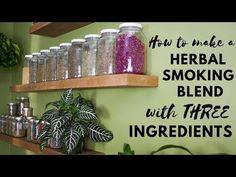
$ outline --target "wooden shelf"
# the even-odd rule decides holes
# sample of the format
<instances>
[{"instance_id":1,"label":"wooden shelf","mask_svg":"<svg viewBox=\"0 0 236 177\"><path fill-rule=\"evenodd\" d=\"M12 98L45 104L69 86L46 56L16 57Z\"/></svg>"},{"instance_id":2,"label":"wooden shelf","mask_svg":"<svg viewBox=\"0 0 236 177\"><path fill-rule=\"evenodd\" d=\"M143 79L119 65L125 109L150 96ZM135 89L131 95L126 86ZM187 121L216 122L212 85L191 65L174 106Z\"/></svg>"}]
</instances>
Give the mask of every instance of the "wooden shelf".
<instances>
[{"instance_id":1,"label":"wooden shelf","mask_svg":"<svg viewBox=\"0 0 236 177\"><path fill-rule=\"evenodd\" d=\"M158 85L158 77L156 76L141 75L133 74L113 74L115 75L110 75L98 76L79 78L75 79L71 79L56 81L52 81L36 83L29 84L15 85L11 86L11 88L10 88L12 92L30 92L41 91L58 90L74 88L81 88L79 89L88 88L95 88L126 87L157 87Z\"/></svg>"},{"instance_id":2,"label":"wooden shelf","mask_svg":"<svg viewBox=\"0 0 236 177\"><path fill-rule=\"evenodd\" d=\"M92 23L93 22L35 22L37 23L33 23L30 28L30 34L34 34L46 36L51 37L56 37L58 36L74 30L82 27Z\"/></svg>"},{"instance_id":3,"label":"wooden shelf","mask_svg":"<svg viewBox=\"0 0 236 177\"><path fill-rule=\"evenodd\" d=\"M64 154L61 150L57 150L49 148L45 148L42 152L39 148L39 144L35 144L27 141L26 138L16 138L1 134L0 135L0 140L11 144L21 148L26 149L33 152L38 154L49 155L64 155ZM78 155L103 155L103 153L90 150L86 150L80 154Z\"/></svg>"}]
</instances>

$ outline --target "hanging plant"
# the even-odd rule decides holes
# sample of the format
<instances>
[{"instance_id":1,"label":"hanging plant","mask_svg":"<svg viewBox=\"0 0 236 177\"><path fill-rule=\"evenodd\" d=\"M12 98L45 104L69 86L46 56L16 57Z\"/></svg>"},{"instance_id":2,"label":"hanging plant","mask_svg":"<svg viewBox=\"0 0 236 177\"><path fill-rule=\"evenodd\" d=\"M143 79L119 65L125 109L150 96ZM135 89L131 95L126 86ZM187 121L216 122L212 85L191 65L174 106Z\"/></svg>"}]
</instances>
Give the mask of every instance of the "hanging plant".
<instances>
[{"instance_id":1,"label":"hanging plant","mask_svg":"<svg viewBox=\"0 0 236 177\"><path fill-rule=\"evenodd\" d=\"M15 42L2 33L0 33L0 66L3 66L5 68L9 68L18 65L21 61L22 51L18 43Z\"/></svg>"}]
</instances>

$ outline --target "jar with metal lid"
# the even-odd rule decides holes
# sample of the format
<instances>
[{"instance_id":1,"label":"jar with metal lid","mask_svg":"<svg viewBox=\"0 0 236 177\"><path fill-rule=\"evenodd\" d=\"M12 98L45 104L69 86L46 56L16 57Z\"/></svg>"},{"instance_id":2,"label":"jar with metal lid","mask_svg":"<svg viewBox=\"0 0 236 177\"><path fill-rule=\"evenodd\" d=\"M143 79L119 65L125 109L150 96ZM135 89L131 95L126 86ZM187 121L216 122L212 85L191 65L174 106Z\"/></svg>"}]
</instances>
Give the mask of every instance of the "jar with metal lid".
<instances>
[{"instance_id":1,"label":"jar with metal lid","mask_svg":"<svg viewBox=\"0 0 236 177\"><path fill-rule=\"evenodd\" d=\"M145 36L142 31L142 25L138 23L124 23L119 25L120 31L116 38L116 52L115 69L115 73L119 74L122 73L144 74L146 73L146 40Z\"/></svg>"},{"instance_id":2,"label":"jar with metal lid","mask_svg":"<svg viewBox=\"0 0 236 177\"><path fill-rule=\"evenodd\" d=\"M18 116L13 119L12 120L12 136L17 137L25 137L26 133L26 130L24 126L23 118L22 116Z\"/></svg>"},{"instance_id":3,"label":"jar with metal lid","mask_svg":"<svg viewBox=\"0 0 236 177\"><path fill-rule=\"evenodd\" d=\"M71 46L71 43L61 43L60 46L60 48L58 52L57 65L57 70L56 72L57 76L57 80L61 80L69 78L68 77L68 51Z\"/></svg>"},{"instance_id":4,"label":"jar with metal lid","mask_svg":"<svg viewBox=\"0 0 236 177\"><path fill-rule=\"evenodd\" d=\"M26 117L34 116L33 115L33 108L31 107L24 107L22 113L23 111L22 115Z\"/></svg>"},{"instance_id":5,"label":"jar with metal lid","mask_svg":"<svg viewBox=\"0 0 236 177\"><path fill-rule=\"evenodd\" d=\"M46 81L49 81L56 80L56 68L57 56L58 50L61 48L57 46L53 46L53 47L48 48L50 49L50 52L48 54L48 60L46 62Z\"/></svg>"},{"instance_id":6,"label":"jar with metal lid","mask_svg":"<svg viewBox=\"0 0 236 177\"><path fill-rule=\"evenodd\" d=\"M16 116L18 112L18 110L17 103L8 103L8 115L11 116Z\"/></svg>"},{"instance_id":7,"label":"jar with metal lid","mask_svg":"<svg viewBox=\"0 0 236 177\"><path fill-rule=\"evenodd\" d=\"M82 49L83 47L82 60L82 77L91 76L95 76L96 74L96 69L97 51L97 45L98 41L101 36L97 34L89 34L85 36L85 40L86 40L83 44Z\"/></svg>"},{"instance_id":8,"label":"jar with metal lid","mask_svg":"<svg viewBox=\"0 0 236 177\"><path fill-rule=\"evenodd\" d=\"M27 141L33 141L34 137L33 134L34 122L34 118L30 118L32 119L27 119L27 121L28 121L25 125L27 129Z\"/></svg>"},{"instance_id":9,"label":"jar with metal lid","mask_svg":"<svg viewBox=\"0 0 236 177\"><path fill-rule=\"evenodd\" d=\"M23 116L23 125L26 130L27 133L28 130L28 126L31 119L34 119L34 116L28 116L30 117Z\"/></svg>"},{"instance_id":10,"label":"jar with metal lid","mask_svg":"<svg viewBox=\"0 0 236 177\"><path fill-rule=\"evenodd\" d=\"M0 133L5 134L6 134L7 122L8 115L1 115L1 125L0 129L1 129Z\"/></svg>"},{"instance_id":11,"label":"jar with metal lid","mask_svg":"<svg viewBox=\"0 0 236 177\"><path fill-rule=\"evenodd\" d=\"M18 109L18 115L23 115L23 108L28 107L26 108L30 107L30 105L29 98L27 97L21 97L19 98Z\"/></svg>"},{"instance_id":12,"label":"jar with metal lid","mask_svg":"<svg viewBox=\"0 0 236 177\"><path fill-rule=\"evenodd\" d=\"M81 73L82 55L82 45L85 41L85 39L74 39L71 41L72 45L70 48L68 52L68 78L76 78L81 77Z\"/></svg>"},{"instance_id":13,"label":"jar with metal lid","mask_svg":"<svg viewBox=\"0 0 236 177\"><path fill-rule=\"evenodd\" d=\"M8 121L7 125L8 123L7 131L7 135L12 136L13 134L13 129L12 125L14 121L14 118L15 120L16 116L8 116Z\"/></svg>"},{"instance_id":14,"label":"jar with metal lid","mask_svg":"<svg viewBox=\"0 0 236 177\"><path fill-rule=\"evenodd\" d=\"M24 59L25 58L23 65L23 67L29 67L29 63L32 57L32 55L25 55Z\"/></svg>"},{"instance_id":15,"label":"jar with metal lid","mask_svg":"<svg viewBox=\"0 0 236 177\"><path fill-rule=\"evenodd\" d=\"M37 70L37 64L38 58L40 55L40 53L32 53L32 57L29 61L29 83L35 83L37 82L36 78Z\"/></svg>"},{"instance_id":16,"label":"jar with metal lid","mask_svg":"<svg viewBox=\"0 0 236 177\"><path fill-rule=\"evenodd\" d=\"M46 81L46 62L48 58L48 53L51 51L47 50L41 50L40 53L40 55L38 59L37 66L37 73L36 78L37 76L37 82L41 82Z\"/></svg>"},{"instance_id":17,"label":"jar with metal lid","mask_svg":"<svg viewBox=\"0 0 236 177\"><path fill-rule=\"evenodd\" d=\"M62 140L57 138L50 138L48 142L49 143L49 147L54 149L58 149L62 148Z\"/></svg>"},{"instance_id":18,"label":"jar with metal lid","mask_svg":"<svg viewBox=\"0 0 236 177\"><path fill-rule=\"evenodd\" d=\"M115 29L105 29L101 31L101 37L98 42L97 60L96 69L96 75L114 74L114 65L116 50L115 51L116 43L116 37L119 30Z\"/></svg>"},{"instance_id":19,"label":"jar with metal lid","mask_svg":"<svg viewBox=\"0 0 236 177\"><path fill-rule=\"evenodd\" d=\"M3 128L2 124L4 117L4 115L1 115L0 118L0 133L3 133Z\"/></svg>"}]
</instances>

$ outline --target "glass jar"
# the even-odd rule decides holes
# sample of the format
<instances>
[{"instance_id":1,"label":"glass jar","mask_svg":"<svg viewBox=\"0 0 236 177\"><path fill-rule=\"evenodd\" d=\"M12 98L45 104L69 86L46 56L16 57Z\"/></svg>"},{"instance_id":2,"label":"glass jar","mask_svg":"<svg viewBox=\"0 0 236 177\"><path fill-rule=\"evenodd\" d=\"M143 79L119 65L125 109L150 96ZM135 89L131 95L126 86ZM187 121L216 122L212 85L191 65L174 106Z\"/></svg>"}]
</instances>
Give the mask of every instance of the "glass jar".
<instances>
[{"instance_id":1,"label":"glass jar","mask_svg":"<svg viewBox=\"0 0 236 177\"><path fill-rule=\"evenodd\" d=\"M12 136L13 134L13 130L12 125L16 116L8 116L8 124L7 131L7 135Z\"/></svg>"},{"instance_id":2,"label":"glass jar","mask_svg":"<svg viewBox=\"0 0 236 177\"><path fill-rule=\"evenodd\" d=\"M146 39L143 33L142 32L142 25L138 23L124 23L119 25L120 31L116 38L116 52L115 69L115 73L119 74L122 73L144 74L146 73Z\"/></svg>"},{"instance_id":3,"label":"glass jar","mask_svg":"<svg viewBox=\"0 0 236 177\"><path fill-rule=\"evenodd\" d=\"M114 29L105 29L101 31L101 37L98 42L97 60L96 69L96 75L113 74L114 72L114 68L115 54L116 40L116 36L119 31L120 30Z\"/></svg>"},{"instance_id":4,"label":"glass jar","mask_svg":"<svg viewBox=\"0 0 236 177\"><path fill-rule=\"evenodd\" d=\"M34 122L34 118L31 118L26 120L29 122L24 126L27 128L27 141L33 141L33 134Z\"/></svg>"},{"instance_id":5,"label":"glass jar","mask_svg":"<svg viewBox=\"0 0 236 177\"><path fill-rule=\"evenodd\" d=\"M29 98L27 97L21 97L19 98L18 109L18 115L23 115L23 108L27 108L31 106L30 105Z\"/></svg>"},{"instance_id":6,"label":"glass jar","mask_svg":"<svg viewBox=\"0 0 236 177\"><path fill-rule=\"evenodd\" d=\"M28 126L30 122L31 119L34 119L34 117L32 116L27 117L23 116L23 125L26 130L27 133L28 129ZM28 132L27 135L28 137Z\"/></svg>"},{"instance_id":7,"label":"glass jar","mask_svg":"<svg viewBox=\"0 0 236 177\"><path fill-rule=\"evenodd\" d=\"M8 103L8 115L11 116L16 116L18 113L17 107L17 103Z\"/></svg>"},{"instance_id":8,"label":"glass jar","mask_svg":"<svg viewBox=\"0 0 236 177\"><path fill-rule=\"evenodd\" d=\"M14 117L16 118L12 119L12 136L17 137L25 137L26 133L26 130L23 124L24 123L23 121L23 117L21 116L17 116L19 117Z\"/></svg>"},{"instance_id":9,"label":"glass jar","mask_svg":"<svg viewBox=\"0 0 236 177\"><path fill-rule=\"evenodd\" d=\"M88 34L90 35L86 35L85 38L86 42L84 42L82 46L83 50L82 57L82 77L91 76L95 76L96 74L96 69L97 51L97 44L100 37L100 35L96 34Z\"/></svg>"},{"instance_id":10,"label":"glass jar","mask_svg":"<svg viewBox=\"0 0 236 177\"><path fill-rule=\"evenodd\" d=\"M71 46L71 43L62 43L61 45L60 43L60 48L58 52L57 65L56 76L57 74L57 80L61 80L69 78L68 77L68 51Z\"/></svg>"},{"instance_id":11,"label":"glass jar","mask_svg":"<svg viewBox=\"0 0 236 177\"><path fill-rule=\"evenodd\" d=\"M37 64L38 58L40 55L40 53L32 53L32 57L29 61L29 83L35 83L37 82L36 78L37 72Z\"/></svg>"},{"instance_id":12,"label":"glass jar","mask_svg":"<svg viewBox=\"0 0 236 177\"><path fill-rule=\"evenodd\" d=\"M49 81L56 80L56 68L57 56L58 50L61 48L57 46L53 46L53 47L48 48L50 49L50 52L48 54L48 60L46 62L46 81Z\"/></svg>"},{"instance_id":13,"label":"glass jar","mask_svg":"<svg viewBox=\"0 0 236 177\"><path fill-rule=\"evenodd\" d=\"M31 107L24 107L22 113L23 111L22 115L26 117L30 117L33 116L33 108Z\"/></svg>"},{"instance_id":14,"label":"glass jar","mask_svg":"<svg viewBox=\"0 0 236 177\"><path fill-rule=\"evenodd\" d=\"M62 140L57 138L50 138L48 142L50 148L57 149L63 148L62 147Z\"/></svg>"},{"instance_id":15,"label":"glass jar","mask_svg":"<svg viewBox=\"0 0 236 177\"><path fill-rule=\"evenodd\" d=\"M36 78L37 82L41 82L46 81L46 62L48 58L48 56L49 50L41 50L40 53L41 53L39 57L38 56L37 69L37 76L36 74L37 80Z\"/></svg>"},{"instance_id":16,"label":"glass jar","mask_svg":"<svg viewBox=\"0 0 236 177\"><path fill-rule=\"evenodd\" d=\"M68 52L68 78L76 78L81 77L81 73L82 55L82 45L85 41L85 39L74 39L70 42L72 42L72 46L70 48Z\"/></svg>"},{"instance_id":17,"label":"glass jar","mask_svg":"<svg viewBox=\"0 0 236 177\"><path fill-rule=\"evenodd\" d=\"M29 63L32 57L32 55L25 55L25 59L23 65L23 67L29 67Z\"/></svg>"},{"instance_id":18,"label":"glass jar","mask_svg":"<svg viewBox=\"0 0 236 177\"><path fill-rule=\"evenodd\" d=\"M4 122L4 115L1 115L0 118L0 133L3 133L4 131L3 120Z\"/></svg>"}]
</instances>

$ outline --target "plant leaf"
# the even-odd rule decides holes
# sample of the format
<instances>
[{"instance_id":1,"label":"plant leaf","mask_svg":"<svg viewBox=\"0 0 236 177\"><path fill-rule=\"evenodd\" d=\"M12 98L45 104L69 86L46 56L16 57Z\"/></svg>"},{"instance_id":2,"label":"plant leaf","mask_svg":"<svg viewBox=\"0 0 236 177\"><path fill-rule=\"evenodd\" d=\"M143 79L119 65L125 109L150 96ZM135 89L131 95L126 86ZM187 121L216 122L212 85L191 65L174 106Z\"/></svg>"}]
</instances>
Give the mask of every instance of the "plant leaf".
<instances>
[{"instance_id":1,"label":"plant leaf","mask_svg":"<svg viewBox=\"0 0 236 177\"><path fill-rule=\"evenodd\" d=\"M73 100L73 96L72 89L69 89L67 90L63 93L61 97L62 101L63 101L67 104L69 105L72 104Z\"/></svg>"},{"instance_id":2,"label":"plant leaf","mask_svg":"<svg viewBox=\"0 0 236 177\"><path fill-rule=\"evenodd\" d=\"M79 133L81 137L85 137L86 133L87 133L86 129L81 123L77 122L76 121L73 125L74 127L73 128L79 131L77 132Z\"/></svg>"},{"instance_id":3,"label":"plant leaf","mask_svg":"<svg viewBox=\"0 0 236 177\"><path fill-rule=\"evenodd\" d=\"M59 108L62 104L60 100L58 101L50 102L46 104L45 109L49 108L47 107L51 105L57 107L55 108Z\"/></svg>"},{"instance_id":4,"label":"plant leaf","mask_svg":"<svg viewBox=\"0 0 236 177\"><path fill-rule=\"evenodd\" d=\"M43 129L42 128L38 136L38 140L42 141L43 140L48 137L50 138L51 136L51 132L53 132L49 129L51 128L50 124L46 124Z\"/></svg>"},{"instance_id":5,"label":"plant leaf","mask_svg":"<svg viewBox=\"0 0 236 177\"><path fill-rule=\"evenodd\" d=\"M52 137L58 139L60 139L65 130L64 126L63 128L64 123L65 125L68 120L69 122L69 118L68 114L65 114L61 116L53 119L51 125L52 133Z\"/></svg>"},{"instance_id":6,"label":"plant leaf","mask_svg":"<svg viewBox=\"0 0 236 177\"><path fill-rule=\"evenodd\" d=\"M44 113L43 114L41 118L43 120L47 122L51 123L52 119L56 118L57 116L58 118L59 111L56 109L53 109L49 110Z\"/></svg>"},{"instance_id":7,"label":"plant leaf","mask_svg":"<svg viewBox=\"0 0 236 177\"><path fill-rule=\"evenodd\" d=\"M93 109L90 107L86 105L82 105L80 108L80 119L86 119L90 120L97 119L97 116L94 110L95 109Z\"/></svg>"},{"instance_id":8,"label":"plant leaf","mask_svg":"<svg viewBox=\"0 0 236 177\"><path fill-rule=\"evenodd\" d=\"M165 145L160 147L158 150L154 151L151 152L151 155L153 155L158 152L162 151L166 149L172 148L176 148L181 149L188 152L189 154L193 155L193 154L190 150L185 147L176 145L170 145L172 144L168 145Z\"/></svg>"},{"instance_id":9,"label":"plant leaf","mask_svg":"<svg viewBox=\"0 0 236 177\"><path fill-rule=\"evenodd\" d=\"M87 125L88 133L89 137L94 141L97 142L105 142L109 141L113 139L113 135L111 131L106 130L100 126L92 122Z\"/></svg>"},{"instance_id":10,"label":"plant leaf","mask_svg":"<svg viewBox=\"0 0 236 177\"><path fill-rule=\"evenodd\" d=\"M67 153L69 154L74 150L78 143L81 137L80 133L78 129L76 129L76 125L71 124L73 125L70 127L65 131L63 140L65 148Z\"/></svg>"},{"instance_id":11,"label":"plant leaf","mask_svg":"<svg viewBox=\"0 0 236 177\"><path fill-rule=\"evenodd\" d=\"M133 150L131 150L131 148L129 144L125 143L124 142L123 148L123 152L118 152L118 155L135 155L135 151Z\"/></svg>"}]
</instances>

